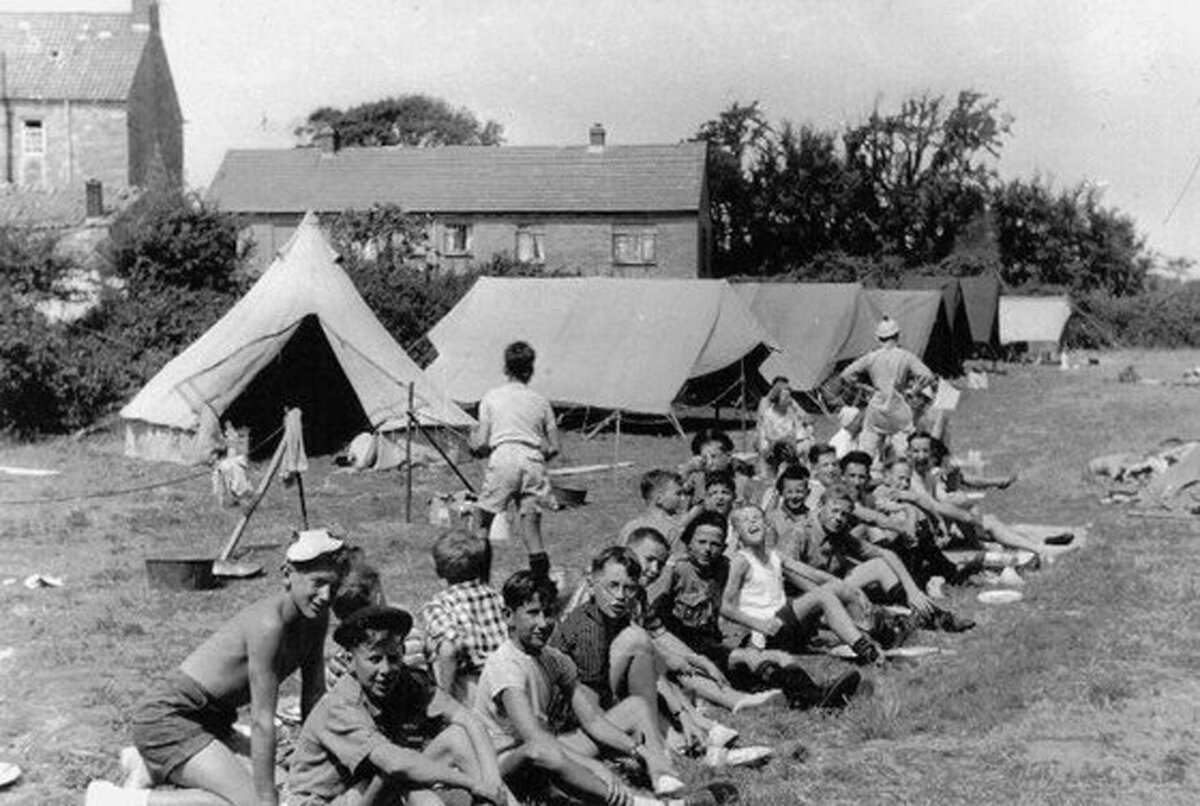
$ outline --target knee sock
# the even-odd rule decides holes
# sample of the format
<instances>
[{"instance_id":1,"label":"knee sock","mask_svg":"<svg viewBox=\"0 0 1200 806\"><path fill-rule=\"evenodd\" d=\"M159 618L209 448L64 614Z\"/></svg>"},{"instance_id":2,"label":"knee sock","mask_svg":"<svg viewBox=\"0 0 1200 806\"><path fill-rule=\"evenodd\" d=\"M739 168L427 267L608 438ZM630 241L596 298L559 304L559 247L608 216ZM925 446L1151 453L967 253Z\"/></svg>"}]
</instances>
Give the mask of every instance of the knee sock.
<instances>
[{"instance_id":1,"label":"knee sock","mask_svg":"<svg viewBox=\"0 0 1200 806\"><path fill-rule=\"evenodd\" d=\"M550 567L550 563L548 555L544 552L529 553L529 567L534 576L544 579L548 579Z\"/></svg>"}]
</instances>

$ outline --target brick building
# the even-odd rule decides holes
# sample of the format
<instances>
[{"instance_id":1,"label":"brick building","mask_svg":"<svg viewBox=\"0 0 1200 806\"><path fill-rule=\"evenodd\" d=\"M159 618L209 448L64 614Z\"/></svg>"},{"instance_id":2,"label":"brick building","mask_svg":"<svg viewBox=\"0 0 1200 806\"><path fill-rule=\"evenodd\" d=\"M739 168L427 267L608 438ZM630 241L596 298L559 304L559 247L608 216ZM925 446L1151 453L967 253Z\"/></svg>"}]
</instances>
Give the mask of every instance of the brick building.
<instances>
[{"instance_id":1,"label":"brick building","mask_svg":"<svg viewBox=\"0 0 1200 806\"><path fill-rule=\"evenodd\" d=\"M525 262L592 275L631 277L709 277L711 250L705 144L692 142L668 145L607 145L603 127L593 126L589 144L576 147L456 146L429 148L382 147L336 149L328 137L317 147L280 150L234 150L227 153L209 188L209 196L225 210L245 216L256 245L254 270L261 271L291 234L306 210L335 214L347 209L367 209L378 203L396 203L409 212L428 214L434 220L431 240L438 263L451 269L506 253Z\"/></svg>"},{"instance_id":2,"label":"brick building","mask_svg":"<svg viewBox=\"0 0 1200 806\"><path fill-rule=\"evenodd\" d=\"M85 180L98 179L107 189L141 185L157 169L177 183L183 175L182 117L159 28L157 2L134 0L131 13L59 13L25 12L0 13L0 166L5 184L23 188L82 190Z\"/></svg>"}]
</instances>

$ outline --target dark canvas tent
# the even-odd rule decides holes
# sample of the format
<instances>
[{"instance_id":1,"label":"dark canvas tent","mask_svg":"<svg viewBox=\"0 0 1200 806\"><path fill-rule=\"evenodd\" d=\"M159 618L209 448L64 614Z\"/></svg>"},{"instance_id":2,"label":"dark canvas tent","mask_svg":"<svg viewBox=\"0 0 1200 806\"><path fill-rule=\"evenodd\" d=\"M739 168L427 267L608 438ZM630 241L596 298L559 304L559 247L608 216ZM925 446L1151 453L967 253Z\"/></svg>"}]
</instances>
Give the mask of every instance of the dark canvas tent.
<instances>
[{"instance_id":1,"label":"dark canvas tent","mask_svg":"<svg viewBox=\"0 0 1200 806\"><path fill-rule=\"evenodd\" d=\"M342 268L313 215L309 214L261 278L221 319L152 378L120 413L126 425L126 455L184 463L208 458L195 455L196 436L204 437L221 419L250 428L252 444L275 432L281 423L284 406L298 406L303 412L305 442L314 452L335 448L360 431L392 431L408 427L408 389L413 389L414 413L425 423L466 426L474 422L422 372L376 318Z\"/></svg>"},{"instance_id":2,"label":"dark canvas tent","mask_svg":"<svg viewBox=\"0 0 1200 806\"><path fill-rule=\"evenodd\" d=\"M966 315L972 339L978 350L981 346L988 350L994 350L999 344L999 326L998 309L1001 286L998 278L990 275L959 278Z\"/></svg>"},{"instance_id":3,"label":"dark canvas tent","mask_svg":"<svg viewBox=\"0 0 1200 806\"><path fill-rule=\"evenodd\" d=\"M961 361L954 350L942 294L937 290L901 290L869 289L866 294L881 316L885 315L897 321L901 331L900 344L919 356L933 371L943 376L958 375L961 369Z\"/></svg>"},{"instance_id":4,"label":"dark canvas tent","mask_svg":"<svg viewBox=\"0 0 1200 806\"><path fill-rule=\"evenodd\" d=\"M816 388L829 377L838 363L852 359L876 347L874 332L878 317L861 285L822 283L734 283L733 288L768 332L779 350L765 360L759 370L766 380L781 375L788 377L792 388L807 391Z\"/></svg>"},{"instance_id":5,"label":"dark canvas tent","mask_svg":"<svg viewBox=\"0 0 1200 806\"><path fill-rule=\"evenodd\" d=\"M949 341L945 348L948 352L957 368L952 374L958 374L961 370L961 362L972 352L973 338L960 279L952 276L907 276L902 282L902 288L908 290L935 290L941 293L948 330Z\"/></svg>"},{"instance_id":6,"label":"dark canvas tent","mask_svg":"<svg viewBox=\"0 0 1200 806\"><path fill-rule=\"evenodd\" d=\"M710 404L736 387L744 376L755 372L768 351L770 337L724 280L630 280L604 277L532 279L528 278L480 278L468 293L428 334L439 355L426 371L456 402L476 403L488 389L503 382L503 348L514 340L528 341L538 354L532 385L555 404L670 416L676 400Z\"/></svg>"}]
</instances>

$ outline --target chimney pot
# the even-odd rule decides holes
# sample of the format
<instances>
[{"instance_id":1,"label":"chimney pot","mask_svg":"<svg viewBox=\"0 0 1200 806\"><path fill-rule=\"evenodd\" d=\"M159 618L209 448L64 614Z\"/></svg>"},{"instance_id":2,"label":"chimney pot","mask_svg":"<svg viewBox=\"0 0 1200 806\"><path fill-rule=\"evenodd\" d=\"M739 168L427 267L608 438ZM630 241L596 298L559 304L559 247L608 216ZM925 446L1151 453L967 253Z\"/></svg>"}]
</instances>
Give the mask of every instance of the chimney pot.
<instances>
[{"instance_id":1,"label":"chimney pot","mask_svg":"<svg viewBox=\"0 0 1200 806\"><path fill-rule=\"evenodd\" d=\"M606 132L604 126L600 123L594 123L589 131L589 152L600 152L605 148L606 136Z\"/></svg>"},{"instance_id":2,"label":"chimney pot","mask_svg":"<svg viewBox=\"0 0 1200 806\"><path fill-rule=\"evenodd\" d=\"M102 183L98 180L94 179L90 179L85 182L85 211L87 219L93 219L100 218L104 215L103 208L103 194Z\"/></svg>"},{"instance_id":3,"label":"chimney pot","mask_svg":"<svg viewBox=\"0 0 1200 806\"><path fill-rule=\"evenodd\" d=\"M339 150L340 144L340 138L335 128L327 122L319 126L313 135L312 141L315 146L324 154L330 155L334 154Z\"/></svg>"}]
</instances>

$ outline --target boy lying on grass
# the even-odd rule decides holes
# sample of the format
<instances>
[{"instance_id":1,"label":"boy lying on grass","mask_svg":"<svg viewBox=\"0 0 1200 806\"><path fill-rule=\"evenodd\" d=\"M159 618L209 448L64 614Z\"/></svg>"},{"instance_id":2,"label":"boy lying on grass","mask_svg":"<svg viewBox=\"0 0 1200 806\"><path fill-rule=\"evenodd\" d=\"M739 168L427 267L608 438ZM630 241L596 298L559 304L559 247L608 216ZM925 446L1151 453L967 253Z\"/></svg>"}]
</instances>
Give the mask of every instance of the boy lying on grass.
<instances>
[{"instance_id":1,"label":"boy lying on grass","mask_svg":"<svg viewBox=\"0 0 1200 806\"><path fill-rule=\"evenodd\" d=\"M288 806L381 806L403 802L413 806L432 806L443 802L432 790L443 787L466 790L476 802L505 805L510 797L501 779L496 756L485 728L472 713L437 689L427 674L404 667L404 640L413 624L408 612L384 605L370 605L351 614L335 629L334 640L350 654L350 669L316 706L303 725L291 756Z\"/></svg>"},{"instance_id":2,"label":"boy lying on grass","mask_svg":"<svg viewBox=\"0 0 1200 806\"><path fill-rule=\"evenodd\" d=\"M285 554L283 591L247 606L192 653L135 708L131 718L134 743L155 784L172 783L179 789L167 790L122 789L103 781L92 782L87 789L86 806L229 806L276 806L278 799L275 778L276 738L275 714L280 683L298 668L301 673L301 712L306 716L324 693L324 649L329 607L345 569L344 543L323 530L301 532ZM232 749L238 706L250 703L250 772Z\"/></svg>"},{"instance_id":3,"label":"boy lying on grass","mask_svg":"<svg viewBox=\"0 0 1200 806\"><path fill-rule=\"evenodd\" d=\"M563 653L547 644L555 625L549 610L556 598L552 582L520 570L507 580L502 589L510 638L488 658L477 687L474 708L487 725L499 755L500 768L507 780L549 784L587 803L625 806L670 803L677 806L721 803L737 794L729 785L710 785L685 798L676 797L684 785L661 764L665 754L654 728L654 718L643 700L635 697L625 698L605 713L579 684L575 664ZM650 774L655 797L636 794L595 758L603 752L633 759Z\"/></svg>"},{"instance_id":4,"label":"boy lying on grass","mask_svg":"<svg viewBox=\"0 0 1200 806\"><path fill-rule=\"evenodd\" d=\"M903 563L894 552L871 543L856 530L853 515L853 494L844 484L836 484L825 491L808 544L801 547L801 561L816 571L815 582L830 582L840 579L865 593L877 604L906 605L914 611L914 625L954 632L970 629L975 623L958 619L951 613L938 607L919 587Z\"/></svg>"},{"instance_id":5,"label":"boy lying on grass","mask_svg":"<svg viewBox=\"0 0 1200 806\"><path fill-rule=\"evenodd\" d=\"M577 605L562 618L550 644L564 651L576 664L581 686L605 709L627 696L641 698L656 717L656 726L665 736L664 743L675 750L702 753L708 766L738 765L759 762L772 754L769 748L739 748L728 752L725 747L737 734L699 715L673 680L679 674L693 674L692 662L712 668L711 662L701 659L676 640L666 655L656 646L653 635L667 636L657 619L647 612L642 584L646 572L632 547L611 546L601 551L594 559ZM630 536L654 568L651 579L656 578L667 555L666 541L660 533L643 527ZM659 708L660 698L667 714Z\"/></svg>"},{"instance_id":6,"label":"boy lying on grass","mask_svg":"<svg viewBox=\"0 0 1200 806\"><path fill-rule=\"evenodd\" d=\"M941 465L945 455L942 444L925 432L917 432L910 437L908 456L913 466L912 490L897 496L900 500L912 503L929 513L958 528L968 541L991 540L1011 548L1031 552L1037 561L1050 562L1053 556L1042 543L1010 527L994 515L981 513L975 507L963 506L963 501L955 496L947 484Z\"/></svg>"}]
</instances>

